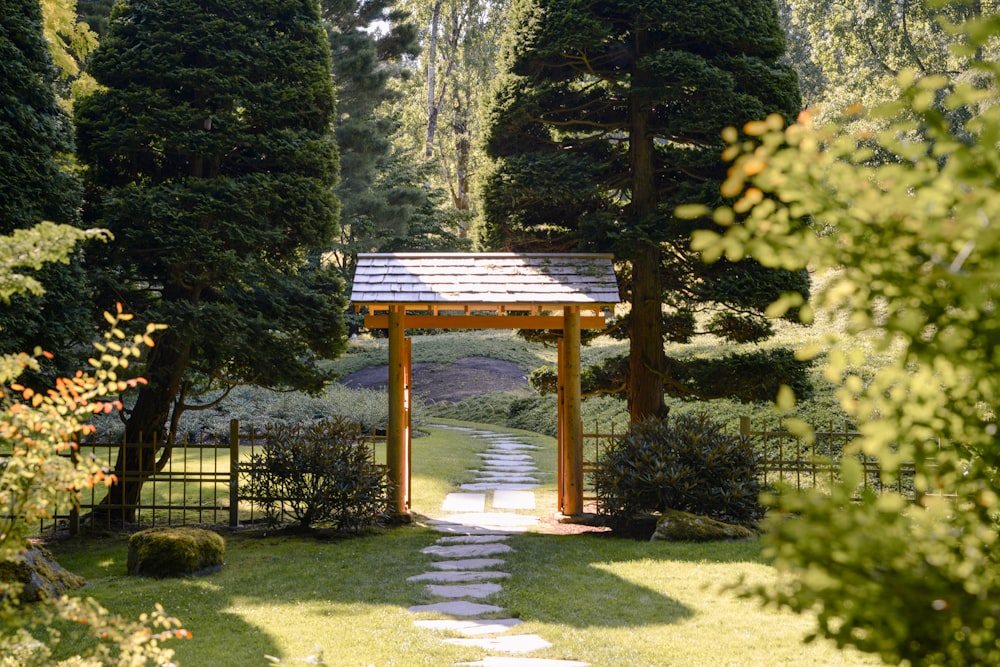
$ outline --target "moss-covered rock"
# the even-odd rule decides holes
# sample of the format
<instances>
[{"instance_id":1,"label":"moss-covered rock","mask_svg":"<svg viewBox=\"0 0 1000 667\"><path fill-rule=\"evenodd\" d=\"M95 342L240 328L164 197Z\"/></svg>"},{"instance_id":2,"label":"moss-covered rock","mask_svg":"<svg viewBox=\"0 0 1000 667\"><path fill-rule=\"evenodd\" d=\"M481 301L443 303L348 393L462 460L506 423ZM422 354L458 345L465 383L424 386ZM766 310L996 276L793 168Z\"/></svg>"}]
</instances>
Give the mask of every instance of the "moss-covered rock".
<instances>
[{"instance_id":1,"label":"moss-covered rock","mask_svg":"<svg viewBox=\"0 0 1000 667\"><path fill-rule=\"evenodd\" d=\"M221 536L209 530L189 527L148 528L133 535L129 541L127 568L128 574L158 577L166 577L190 574L203 574L219 570L224 563L225 542Z\"/></svg>"},{"instance_id":2,"label":"moss-covered rock","mask_svg":"<svg viewBox=\"0 0 1000 667\"><path fill-rule=\"evenodd\" d=\"M748 539L753 537L757 534L747 527L726 523L701 516L681 511L668 509L664 511L651 538L651 541L674 541L697 542L724 540Z\"/></svg>"},{"instance_id":3,"label":"moss-covered rock","mask_svg":"<svg viewBox=\"0 0 1000 667\"><path fill-rule=\"evenodd\" d=\"M81 587L86 583L85 579L66 570L56 562L50 553L41 547L32 544L28 546L27 550L9 560L0 561L0 581L23 584L23 588L19 598L21 602L33 602L46 599L55 599L73 589Z\"/></svg>"}]
</instances>

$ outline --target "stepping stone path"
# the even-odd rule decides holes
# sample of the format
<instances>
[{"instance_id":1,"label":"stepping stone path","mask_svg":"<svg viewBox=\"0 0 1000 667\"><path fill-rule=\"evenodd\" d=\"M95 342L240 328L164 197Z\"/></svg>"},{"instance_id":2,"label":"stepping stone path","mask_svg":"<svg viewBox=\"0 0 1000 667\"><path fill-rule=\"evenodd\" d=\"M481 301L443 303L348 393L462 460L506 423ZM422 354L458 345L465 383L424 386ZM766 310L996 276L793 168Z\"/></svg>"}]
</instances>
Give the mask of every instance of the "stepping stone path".
<instances>
[{"instance_id":1,"label":"stepping stone path","mask_svg":"<svg viewBox=\"0 0 1000 667\"><path fill-rule=\"evenodd\" d=\"M549 648L553 645L537 634L517 633L520 619L502 617L506 609L488 602L509 580L511 575L503 570L506 555L515 552L506 542L510 535L528 530L539 522L536 516L513 512L536 510L534 489L541 485L532 452L539 448L514 436L472 429L458 429L489 442L487 451L479 455L482 463L473 482L461 485L461 490L447 495L442 507L443 517L431 520L429 525L445 535L421 551L433 559L427 572L410 577L409 581L426 582L427 590L442 601L409 607L409 611L424 616L432 614L438 617L415 620L416 626L461 637L443 638L447 643L480 648L488 654L476 662L457 664L469 667L588 667L588 662L527 657L530 653ZM489 495L491 511L486 510Z\"/></svg>"}]
</instances>

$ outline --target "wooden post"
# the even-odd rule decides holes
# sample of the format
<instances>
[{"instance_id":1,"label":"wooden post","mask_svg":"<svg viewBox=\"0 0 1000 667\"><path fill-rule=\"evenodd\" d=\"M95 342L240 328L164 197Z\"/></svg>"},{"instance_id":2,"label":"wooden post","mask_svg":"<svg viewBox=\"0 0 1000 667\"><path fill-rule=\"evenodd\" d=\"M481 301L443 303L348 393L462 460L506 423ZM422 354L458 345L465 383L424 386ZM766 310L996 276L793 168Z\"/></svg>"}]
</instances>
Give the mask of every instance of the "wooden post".
<instances>
[{"instance_id":1,"label":"wooden post","mask_svg":"<svg viewBox=\"0 0 1000 667\"><path fill-rule=\"evenodd\" d=\"M565 496L565 443L566 434L564 381L567 375L565 371L565 338L560 336L557 340L557 511L565 514L564 502Z\"/></svg>"},{"instance_id":2,"label":"wooden post","mask_svg":"<svg viewBox=\"0 0 1000 667\"><path fill-rule=\"evenodd\" d=\"M406 408L405 385L406 378L405 329L405 307L401 305L392 305L389 309L388 344L388 386L389 412L386 444L388 476L393 489L390 509L400 515L408 514L409 487L407 434L406 423Z\"/></svg>"},{"instance_id":3,"label":"wooden post","mask_svg":"<svg viewBox=\"0 0 1000 667\"><path fill-rule=\"evenodd\" d=\"M239 514L239 451L240 429L239 420L233 419L230 422L230 469L229 474L230 494L229 501L230 505L229 516L229 523L230 527L237 527Z\"/></svg>"},{"instance_id":4,"label":"wooden post","mask_svg":"<svg viewBox=\"0 0 1000 667\"><path fill-rule=\"evenodd\" d=\"M560 371L566 375L563 381L564 391L564 412L563 417L565 433L563 440L563 471L565 478L563 484L562 513L568 516L583 514L583 440L582 417L580 310L578 306L566 306L564 310L564 321L563 344L565 361Z\"/></svg>"}]
</instances>

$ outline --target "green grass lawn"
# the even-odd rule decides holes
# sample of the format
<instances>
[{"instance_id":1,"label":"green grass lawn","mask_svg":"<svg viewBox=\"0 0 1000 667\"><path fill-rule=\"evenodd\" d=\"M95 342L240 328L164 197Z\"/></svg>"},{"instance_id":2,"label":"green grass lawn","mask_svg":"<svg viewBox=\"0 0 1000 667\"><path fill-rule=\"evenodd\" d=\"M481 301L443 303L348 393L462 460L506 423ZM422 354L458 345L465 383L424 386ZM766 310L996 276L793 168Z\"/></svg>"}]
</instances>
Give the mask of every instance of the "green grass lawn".
<instances>
[{"instance_id":1,"label":"green grass lawn","mask_svg":"<svg viewBox=\"0 0 1000 667\"><path fill-rule=\"evenodd\" d=\"M421 518L435 513L446 493L470 477L477 450L486 446L462 430L432 427L413 443L413 500L416 523L362 537L330 539L248 530L225 533L227 548L225 569L207 577L158 580L125 576L126 537L105 535L50 543L61 564L86 577L91 584L82 592L114 611L134 618L160 601L168 613L181 618L194 639L175 642L179 664L187 667L268 665L271 655L292 666L320 654L327 665L445 665L482 659L483 651L444 644L436 633L415 627L408 606L432 601L421 584L407 582L406 577L423 572L431 558L419 552L440 536L422 524ZM533 656L583 659L594 665L631 667L637 665L834 665L879 664L863 655L838 651L827 642L801 643L810 628L810 619L764 609L723 589L743 577L752 582L767 581L774 573L760 556L757 542L690 544L649 543L603 536L531 534L512 537L507 570L513 575L495 601L526 622L519 629L540 634L554 646ZM545 447L537 456L546 484L539 490L540 512L551 513L555 505L555 445L553 439L532 435L532 441ZM74 647L72 632L64 645Z\"/></svg>"}]
</instances>

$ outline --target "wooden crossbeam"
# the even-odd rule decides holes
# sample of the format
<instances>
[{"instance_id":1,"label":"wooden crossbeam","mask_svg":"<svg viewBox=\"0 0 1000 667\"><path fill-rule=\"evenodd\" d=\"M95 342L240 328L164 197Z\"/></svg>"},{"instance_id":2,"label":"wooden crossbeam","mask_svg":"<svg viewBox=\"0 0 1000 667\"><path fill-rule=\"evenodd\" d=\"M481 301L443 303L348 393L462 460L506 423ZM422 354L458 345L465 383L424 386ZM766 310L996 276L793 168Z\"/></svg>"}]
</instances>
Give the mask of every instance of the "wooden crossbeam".
<instances>
[{"instance_id":1,"label":"wooden crossbeam","mask_svg":"<svg viewBox=\"0 0 1000 667\"><path fill-rule=\"evenodd\" d=\"M540 329L563 330L565 319L561 316L523 315L469 315L465 316L449 315L416 315L406 314L404 321L404 328L429 329ZM596 330L605 329L606 323L603 316L581 316L580 321L581 328ZM384 329L389 327L388 315L367 315L364 321L365 328Z\"/></svg>"}]
</instances>

